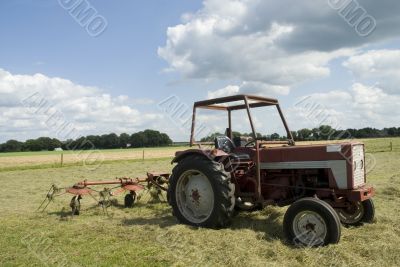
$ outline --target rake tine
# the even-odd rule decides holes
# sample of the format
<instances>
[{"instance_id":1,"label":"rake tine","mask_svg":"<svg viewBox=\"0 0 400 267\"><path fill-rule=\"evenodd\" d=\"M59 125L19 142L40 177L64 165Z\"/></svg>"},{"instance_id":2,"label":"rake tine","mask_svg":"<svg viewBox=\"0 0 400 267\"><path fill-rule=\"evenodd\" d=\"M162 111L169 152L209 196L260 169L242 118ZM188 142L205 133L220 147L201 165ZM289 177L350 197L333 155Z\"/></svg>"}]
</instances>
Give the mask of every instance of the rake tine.
<instances>
[{"instance_id":1,"label":"rake tine","mask_svg":"<svg viewBox=\"0 0 400 267\"><path fill-rule=\"evenodd\" d=\"M149 191L150 190L146 189L144 194L140 197L140 201L144 202L142 203L146 203L150 200L148 198L146 202L145 199L145 197L149 195Z\"/></svg>"},{"instance_id":2,"label":"rake tine","mask_svg":"<svg viewBox=\"0 0 400 267\"><path fill-rule=\"evenodd\" d=\"M36 211L40 211L41 209L41 208L46 201L47 199L48 201L47 197L46 195L46 197L42 202L40 206L38 207Z\"/></svg>"},{"instance_id":3,"label":"rake tine","mask_svg":"<svg viewBox=\"0 0 400 267\"><path fill-rule=\"evenodd\" d=\"M52 201L53 200L49 200L48 202L41 212L44 212L49 205Z\"/></svg>"},{"instance_id":4,"label":"rake tine","mask_svg":"<svg viewBox=\"0 0 400 267\"><path fill-rule=\"evenodd\" d=\"M48 196L50 192L53 187L54 186L51 186L47 193L45 198L42 202L40 206L38 207L37 211L39 211L42 206L48 198Z\"/></svg>"},{"instance_id":5,"label":"rake tine","mask_svg":"<svg viewBox=\"0 0 400 267\"><path fill-rule=\"evenodd\" d=\"M49 204L49 202L46 206L42 211L41 208L46 201L47 199L50 203L51 200L49 200L49 197L48 197L52 189L53 191L54 189L54 185L52 185L48 191L44 200L43 200L41 204L36 211L37 211L41 210L42 213L45 209L46 209Z\"/></svg>"}]
</instances>

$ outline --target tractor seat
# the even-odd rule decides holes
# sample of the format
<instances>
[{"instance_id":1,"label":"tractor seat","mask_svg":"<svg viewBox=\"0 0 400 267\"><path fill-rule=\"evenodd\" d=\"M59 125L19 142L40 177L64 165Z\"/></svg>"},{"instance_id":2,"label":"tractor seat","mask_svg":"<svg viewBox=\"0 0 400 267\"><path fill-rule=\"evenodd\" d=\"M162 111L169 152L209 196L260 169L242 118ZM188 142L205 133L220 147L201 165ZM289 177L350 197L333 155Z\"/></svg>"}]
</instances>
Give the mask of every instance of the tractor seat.
<instances>
[{"instance_id":1,"label":"tractor seat","mask_svg":"<svg viewBox=\"0 0 400 267\"><path fill-rule=\"evenodd\" d=\"M234 153L234 151L236 147L232 141L231 139L226 136L217 136L215 139L215 145L216 149L219 149L223 151L228 154L229 154L233 155L231 156L239 160L250 160L250 156L248 154L242 153Z\"/></svg>"}]
</instances>

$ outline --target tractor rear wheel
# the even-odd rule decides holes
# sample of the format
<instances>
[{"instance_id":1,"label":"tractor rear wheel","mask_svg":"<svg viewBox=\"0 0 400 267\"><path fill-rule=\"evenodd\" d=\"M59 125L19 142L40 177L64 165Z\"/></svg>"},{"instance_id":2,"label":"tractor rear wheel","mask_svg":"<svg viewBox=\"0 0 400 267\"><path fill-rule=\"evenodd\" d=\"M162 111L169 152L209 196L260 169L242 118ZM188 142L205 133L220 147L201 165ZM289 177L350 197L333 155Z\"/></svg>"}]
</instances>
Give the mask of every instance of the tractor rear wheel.
<instances>
[{"instance_id":1,"label":"tractor rear wheel","mask_svg":"<svg viewBox=\"0 0 400 267\"><path fill-rule=\"evenodd\" d=\"M368 223L372 223L374 219L375 215L375 211L374 204L372 199L369 199L362 202L358 202L352 203L352 205L347 209L336 209L336 213L337 212L339 217L342 224L352 226L357 226L362 224L363 222Z\"/></svg>"},{"instance_id":2,"label":"tractor rear wheel","mask_svg":"<svg viewBox=\"0 0 400 267\"><path fill-rule=\"evenodd\" d=\"M181 223L199 227L218 228L227 226L230 222L234 212L235 202L234 191L235 193L235 187L231 180L230 173L225 171L223 165L220 163L212 161L202 156L194 155L185 158L179 162L177 166L173 169L168 190L168 200L173 209L173 213Z\"/></svg>"},{"instance_id":3,"label":"tractor rear wheel","mask_svg":"<svg viewBox=\"0 0 400 267\"><path fill-rule=\"evenodd\" d=\"M304 246L313 247L324 246L330 244L338 243L341 235L341 226L339 218L336 212L330 205L323 201L315 198L303 198L292 204L288 209L284 217L283 227L285 235L288 241L297 246Z\"/></svg>"}]
</instances>

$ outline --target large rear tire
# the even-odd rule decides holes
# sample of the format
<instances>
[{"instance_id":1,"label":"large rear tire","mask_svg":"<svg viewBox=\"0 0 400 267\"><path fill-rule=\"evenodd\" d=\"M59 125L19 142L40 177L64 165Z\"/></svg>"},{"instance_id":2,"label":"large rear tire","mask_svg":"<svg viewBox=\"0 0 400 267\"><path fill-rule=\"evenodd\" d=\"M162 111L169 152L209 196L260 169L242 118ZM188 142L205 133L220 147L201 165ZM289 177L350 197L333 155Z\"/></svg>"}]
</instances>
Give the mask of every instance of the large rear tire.
<instances>
[{"instance_id":1,"label":"large rear tire","mask_svg":"<svg viewBox=\"0 0 400 267\"><path fill-rule=\"evenodd\" d=\"M169 202L173 209L173 214L181 223L199 227L216 228L226 227L230 223L234 212L235 202L234 191L235 193L235 187L231 180L230 173L225 171L222 164L211 160L199 155L193 155L182 159L173 170L169 181L168 198Z\"/></svg>"},{"instance_id":2,"label":"large rear tire","mask_svg":"<svg viewBox=\"0 0 400 267\"><path fill-rule=\"evenodd\" d=\"M341 226L339 218L336 212L330 205L323 201L315 198L303 198L292 204L288 209L284 217L283 228L286 237L289 242L297 246L302 246L313 247L324 246L330 244L335 244L339 242L341 234Z\"/></svg>"}]
</instances>

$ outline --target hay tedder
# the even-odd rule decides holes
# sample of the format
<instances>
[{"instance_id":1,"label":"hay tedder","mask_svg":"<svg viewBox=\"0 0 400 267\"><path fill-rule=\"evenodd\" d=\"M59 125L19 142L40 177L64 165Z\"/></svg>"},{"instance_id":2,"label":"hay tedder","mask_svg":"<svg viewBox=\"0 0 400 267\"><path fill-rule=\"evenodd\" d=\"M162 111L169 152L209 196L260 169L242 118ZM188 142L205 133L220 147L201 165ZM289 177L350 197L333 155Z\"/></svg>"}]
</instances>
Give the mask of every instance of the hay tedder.
<instances>
[{"instance_id":1,"label":"hay tedder","mask_svg":"<svg viewBox=\"0 0 400 267\"><path fill-rule=\"evenodd\" d=\"M57 197L67 193L73 195L70 204L72 211L72 215L79 215L81 206L80 202L83 196L91 196L102 207L105 213L108 213L106 208L112 204L112 200L110 198L125 192L126 194L124 198L124 206L128 208L132 207L138 197L140 192L144 191L149 194L152 199L162 200L163 197L162 192L168 191L167 189L169 174L163 174L147 173L147 177L141 178L127 178L129 177L118 178L108 181L91 181L85 180L77 183L70 187L61 188L55 185L51 186L45 198L37 210L44 211L53 200ZM99 191L93 187L96 186L112 186L110 187L104 187L104 189ZM97 198L94 193L99 193Z\"/></svg>"},{"instance_id":2,"label":"hay tedder","mask_svg":"<svg viewBox=\"0 0 400 267\"><path fill-rule=\"evenodd\" d=\"M81 196L93 194L92 185L116 185L116 190L112 193L108 188L99 193L104 202L106 196L127 191L125 198L125 207L131 207L139 191L154 188L156 192L167 191L167 199L173 211L173 215L182 223L199 227L220 228L228 226L237 211L252 211L261 209L268 205L289 206L283 219L283 231L288 241L297 245L320 246L339 242L341 234L341 225L359 225L373 222L375 211L372 199L375 193L374 187L366 185L366 168L364 144L357 142L345 142L332 144L296 145L277 100L263 97L244 95L239 95L201 101L194 104L191 136L191 148L185 151L177 152L172 162L175 166L171 175L167 174L158 175L148 174L146 178L138 179L122 178L115 181L97 182L83 181L70 188L63 189L53 188L46 197L49 201L55 196L66 192L75 195L70 204L74 214L79 214ZM204 109L225 112L228 118L225 135L219 136L212 142L195 142L196 114L198 109ZM269 106L276 108L286 132L286 139L274 140L260 138L256 131L251 110ZM252 133L250 139L233 135L235 128L232 122L232 115L238 110L244 110L247 118L239 117L243 121L249 121ZM268 116L262 117L268 124Z\"/></svg>"}]
</instances>

